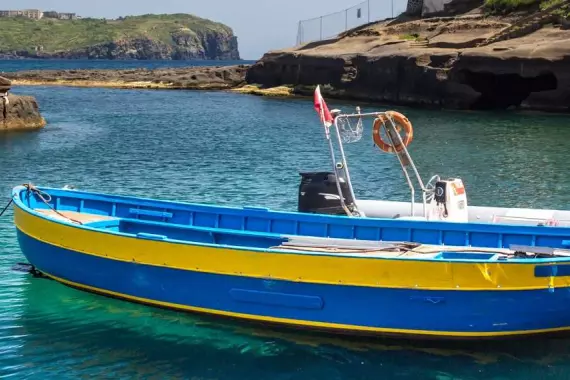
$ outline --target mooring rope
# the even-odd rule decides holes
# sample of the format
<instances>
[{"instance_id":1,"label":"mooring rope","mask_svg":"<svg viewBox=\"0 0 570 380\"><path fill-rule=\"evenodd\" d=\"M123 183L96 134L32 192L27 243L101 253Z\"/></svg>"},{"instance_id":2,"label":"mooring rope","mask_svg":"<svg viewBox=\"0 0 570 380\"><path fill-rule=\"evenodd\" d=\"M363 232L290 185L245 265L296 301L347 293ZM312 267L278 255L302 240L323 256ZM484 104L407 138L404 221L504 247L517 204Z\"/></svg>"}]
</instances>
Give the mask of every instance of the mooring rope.
<instances>
[{"instance_id":1,"label":"mooring rope","mask_svg":"<svg viewBox=\"0 0 570 380\"><path fill-rule=\"evenodd\" d=\"M30 183L21 185L26 188L28 192L35 194L45 205L55 213L63 218L78 224L82 225L83 223L70 217L65 215L58 211L49 203L52 199L50 195L42 191L35 186ZM7 205L3 209L0 213L0 217L3 216L8 209L12 204L15 200L11 198Z\"/></svg>"},{"instance_id":2,"label":"mooring rope","mask_svg":"<svg viewBox=\"0 0 570 380\"><path fill-rule=\"evenodd\" d=\"M10 201L8 203L0 213L0 217L4 215L5 211L6 212L13 202L13 199L10 199Z\"/></svg>"},{"instance_id":3,"label":"mooring rope","mask_svg":"<svg viewBox=\"0 0 570 380\"><path fill-rule=\"evenodd\" d=\"M31 192L38 196L42 202L46 204L53 212L62 217L68 220L76 223L82 225L83 223L70 217L65 215L58 211L50 204L49 203L52 199L50 195L40 190L35 186L30 183L26 184L22 185L27 188L28 192Z\"/></svg>"}]
</instances>

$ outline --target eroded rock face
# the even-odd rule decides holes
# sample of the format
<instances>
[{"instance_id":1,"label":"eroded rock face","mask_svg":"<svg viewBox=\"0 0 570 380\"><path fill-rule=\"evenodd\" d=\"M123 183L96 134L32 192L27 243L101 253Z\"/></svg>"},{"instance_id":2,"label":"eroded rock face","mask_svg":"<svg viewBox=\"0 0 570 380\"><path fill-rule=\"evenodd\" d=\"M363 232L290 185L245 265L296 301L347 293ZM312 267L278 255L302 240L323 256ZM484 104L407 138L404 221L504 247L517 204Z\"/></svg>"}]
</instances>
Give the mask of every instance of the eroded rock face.
<instances>
[{"instance_id":1,"label":"eroded rock face","mask_svg":"<svg viewBox=\"0 0 570 380\"><path fill-rule=\"evenodd\" d=\"M456 102L459 108L484 109L505 109L511 107L518 107L526 109L553 111L570 112L570 55L564 55L552 59L546 55L542 57L506 56L495 56L483 54L464 54L453 66L449 73L449 82L457 89L470 89L476 92L472 95L467 95L460 92L449 94L456 97Z\"/></svg>"},{"instance_id":2,"label":"eroded rock face","mask_svg":"<svg viewBox=\"0 0 570 380\"><path fill-rule=\"evenodd\" d=\"M238 48L237 37L230 33L222 32L198 33L178 31L171 34L172 40L171 44L149 38L124 39L86 47L81 49L49 53L45 52L17 52L16 56L36 58L83 59L115 59L119 60L126 59L151 60L188 60L195 59L218 60L240 60Z\"/></svg>"},{"instance_id":3,"label":"eroded rock face","mask_svg":"<svg viewBox=\"0 0 570 380\"><path fill-rule=\"evenodd\" d=\"M288 52L267 54L249 70L246 79L248 83L267 86L296 85L298 93L308 94L313 90L302 86L324 84L323 93L335 97L409 105L421 105L457 109L506 109L514 106L527 109L570 112L570 47L567 51L531 52L523 49L499 52L488 49L474 49L468 52L449 49L412 49L381 53L377 55L348 55L314 56Z\"/></svg>"}]
</instances>

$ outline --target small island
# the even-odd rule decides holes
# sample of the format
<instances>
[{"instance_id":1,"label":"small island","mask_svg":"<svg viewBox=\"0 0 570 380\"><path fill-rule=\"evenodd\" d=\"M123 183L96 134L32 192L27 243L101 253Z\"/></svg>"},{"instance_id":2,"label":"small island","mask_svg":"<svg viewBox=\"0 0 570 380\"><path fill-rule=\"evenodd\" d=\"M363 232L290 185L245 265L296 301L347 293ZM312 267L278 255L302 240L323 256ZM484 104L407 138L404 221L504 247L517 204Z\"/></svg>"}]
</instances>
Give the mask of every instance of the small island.
<instances>
[{"instance_id":1,"label":"small island","mask_svg":"<svg viewBox=\"0 0 570 380\"><path fill-rule=\"evenodd\" d=\"M116 20L88 18L82 18L72 13L46 12L39 10L0 11L0 58L48 58L71 59L130 59L193 60L197 59L216 60L240 60L237 38L229 26L188 14L170 14L133 16L121 17Z\"/></svg>"}]
</instances>

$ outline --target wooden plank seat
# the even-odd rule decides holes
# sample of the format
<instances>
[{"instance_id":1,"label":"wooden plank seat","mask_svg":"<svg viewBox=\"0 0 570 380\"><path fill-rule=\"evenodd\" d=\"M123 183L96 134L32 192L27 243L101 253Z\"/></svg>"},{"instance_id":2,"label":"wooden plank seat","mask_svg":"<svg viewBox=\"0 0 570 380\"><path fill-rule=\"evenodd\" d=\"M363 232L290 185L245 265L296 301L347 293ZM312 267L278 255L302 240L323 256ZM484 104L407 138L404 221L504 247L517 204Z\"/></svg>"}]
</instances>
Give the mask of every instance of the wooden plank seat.
<instances>
[{"instance_id":1,"label":"wooden plank seat","mask_svg":"<svg viewBox=\"0 0 570 380\"><path fill-rule=\"evenodd\" d=\"M83 224L102 221L109 220L118 219L114 217L102 215L83 213L72 211L60 211L56 212L50 209L36 209L34 210L42 214L51 218L68 221L75 222L79 222Z\"/></svg>"}]
</instances>

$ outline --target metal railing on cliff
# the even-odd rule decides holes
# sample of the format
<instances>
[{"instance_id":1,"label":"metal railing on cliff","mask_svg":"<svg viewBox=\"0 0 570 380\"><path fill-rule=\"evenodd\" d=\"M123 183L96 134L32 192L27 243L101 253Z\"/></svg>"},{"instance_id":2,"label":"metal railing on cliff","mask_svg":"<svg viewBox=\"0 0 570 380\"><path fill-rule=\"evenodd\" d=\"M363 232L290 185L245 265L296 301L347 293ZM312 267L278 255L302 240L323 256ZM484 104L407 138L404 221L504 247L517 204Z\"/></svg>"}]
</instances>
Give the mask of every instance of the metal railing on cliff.
<instances>
[{"instance_id":1,"label":"metal railing on cliff","mask_svg":"<svg viewBox=\"0 0 570 380\"><path fill-rule=\"evenodd\" d=\"M384 18L394 17L404 11L406 7L406 0L365 0L360 3L340 11L335 12L309 19L298 21L298 27L296 44L299 45L311 42L318 41L335 37L346 31Z\"/></svg>"}]
</instances>

